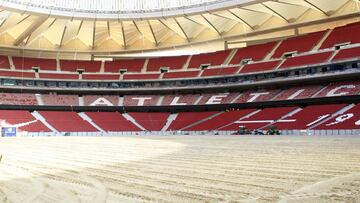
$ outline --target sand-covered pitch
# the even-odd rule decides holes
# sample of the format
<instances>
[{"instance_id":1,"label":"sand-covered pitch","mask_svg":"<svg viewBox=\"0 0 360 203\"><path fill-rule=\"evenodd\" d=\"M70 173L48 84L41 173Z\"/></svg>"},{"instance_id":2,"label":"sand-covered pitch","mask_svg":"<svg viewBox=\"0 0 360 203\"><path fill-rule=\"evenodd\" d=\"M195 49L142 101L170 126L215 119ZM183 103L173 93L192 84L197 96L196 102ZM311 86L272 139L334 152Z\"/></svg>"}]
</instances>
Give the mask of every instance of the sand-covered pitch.
<instances>
[{"instance_id":1,"label":"sand-covered pitch","mask_svg":"<svg viewBox=\"0 0 360 203\"><path fill-rule=\"evenodd\" d=\"M360 136L327 137L275 136L263 137L245 136L227 136L223 137L211 136L185 136L167 137L151 136L149 137L71 137L35 138L0 138L0 152L3 156L0 165L0 202L24 203L29 202L62 202L66 203L77 202L220 202L360 202Z\"/></svg>"}]
</instances>

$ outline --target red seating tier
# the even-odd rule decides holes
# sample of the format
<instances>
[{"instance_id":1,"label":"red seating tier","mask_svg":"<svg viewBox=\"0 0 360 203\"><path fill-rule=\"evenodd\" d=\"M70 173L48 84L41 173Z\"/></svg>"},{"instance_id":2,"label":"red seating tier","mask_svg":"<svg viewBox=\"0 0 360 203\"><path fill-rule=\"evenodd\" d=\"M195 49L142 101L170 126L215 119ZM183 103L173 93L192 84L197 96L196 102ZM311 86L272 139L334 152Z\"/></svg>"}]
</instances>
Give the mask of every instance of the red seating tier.
<instances>
[{"instance_id":1,"label":"red seating tier","mask_svg":"<svg viewBox=\"0 0 360 203\"><path fill-rule=\"evenodd\" d=\"M272 58L281 58L284 53L289 52L297 51L297 53L301 53L311 51L313 47L317 44L324 35L324 31L320 32L318 32L305 35L302 36L289 38L281 42L280 46L277 48Z\"/></svg>"},{"instance_id":2,"label":"red seating tier","mask_svg":"<svg viewBox=\"0 0 360 203\"><path fill-rule=\"evenodd\" d=\"M72 74L56 73L39 73L39 77L45 79L62 79L75 80L79 79L79 75L77 74Z\"/></svg>"},{"instance_id":3,"label":"red seating tier","mask_svg":"<svg viewBox=\"0 0 360 203\"><path fill-rule=\"evenodd\" d=\"M135 121L147 130L150 131L160 131L165 125L170 114L171 113L165 112L144 112L146 113L140 112L134 112L128 114L135 119Z\"/></svg>"},{"instance_id":4,"label":"red seating tier","mask_svg":"<svg viewBox=\"0 0 360 203\"><path fill-rule=\"evenodd\" d=\"M124 60L106 61L104 66L105 72L109 72L118 73L122 69L127 69L127 72L141 72L145 62L145 59L131 59L125 60L124 58Z\"/></svg>"},{"instance_id":5,"label":"red seating tier","mask_svg":"<svg viewBox=\"0 0 360 203\"><path fill-rule=\"evenodd\" d=\"M241 68L240 73L249 73L258 72L269 71L273 70L280 64L281 60L275 60L277 61L273 61L261 62L248 64L244 65L242 69Z\"/></svg>"},{"instance_id":6,"label":"red seating tier","mask_svg":"<svg viewBox=\"0 0 360 203\"><path fill-rule=\"evenodd\" d=\"M124 96L124 106L156 106L158 102L159 98L159 96L151 95L146 95L140 96L142 95L134 96L128 95L130 96Z\"/></svg>"},{"instance_id":7,"label":"red seating tier","mask_svg":"<svg viewBox=\"0 0 360 203\"><path fill-rule=\"evenodd\" d=\"M182 94L184 95L168 95L164 96L163 100L161 105L163 106L178 105L194 105L195 103L198 99L200 95L186 94Z\"/></svg>"},{"instance_id":8,"label":"red seating tier","mask_svg":"<svg viewBox=\"0 0 360 203\"><path fill-rule=\"evenodd\" d=\"M234 56L231 61L230 64L240 64L240 62L244 59L251 59L254 61L259 61L265 58L267 54L269 54L275 46L276 44L276 42L272 42L264 44L250 46L243 48L239 48Z\"/></svg>"},{"instance_id":9,"label":"red seating tier","mask_svg":"<svg viewBox=\"0 0 360 203\"><path fill-rule=\"evenodd\" d=\"M335 105L321 105L311 106L307 107L295 114L291 116L284 118L283 121L280 121L274 124L273 125L282 130L292 130L307 129L314 125L318 123L317 120L322 121L321 117L322 118L324 119L329 117L332 114L346 106L343 104L337 104Z\"/></svg>"},{"instance_id":10,"label":"red seating tier","mask_svg":"<svg viewBox=\"0 0 360 203\"><path fill-rule=\"evenodd\" d=\"M182 69L187 60L189 56L175 56L173 57L168 57L154 58L150 58L148 63L147 66L147 70L148 72L155 71L159 71L161 67L167 67L171 70L178 69Z\"/></svg>"},{"instance_id":11,"label":"red seating tier","mask_svg":"<svg viewBox=\"0 0 360 203\"><path fill-rule=\"evenodd\" d=\"M17 57L12 57L15 68L21 70L30 70L34 67L39 67L41 71L42 70L56 70L57 66L57 63L55 59L51 59L35 58Z\"/></svg>"},{"instance_id":12,"label":"red seating tier","mask_svg":"<svg viewBox=\"0 0 360 203\"><path fill-rule=\"evenodd\" d=\"M360 23L353 23L355 24L351 24L344 26L335 28L330 34L327 38L323 43L321 47L321 49L329 48L332 47L337 44L345 43L349 42L354 44L355 43L359 43L360 41L360 35L354 33L360 33Z\"/></svg>"},{"instance_id":13,"label":"red seating tier","mask_svg":"<svg viewBox=\"0 0 360 203\"><path fill-rule=\"evenodd\" d=\"M76 112L64 112L58 111L60 112L52 111L40 111L39 113L41 114L50 125L60 132L94 132L99 131L89 123L81 118Z\"/></svg>"},{"instance_id":14,"label":"red seating tier","mask_svg":"<svg viewBox=\"0 0 360 203\"><path fill-rule=\"evenodd\" d=\"M0 68L3 69L10 69L10 65L9 60L7 56L0 56Z\"/></svg>"},{"instance_id":15,"label":"red seating tier","mask_svg":"<svg viewBox=\"0 0 360 203\"><path fill-rule=\"evenodd\" d=\"M38 104L36 98L34 94L24 94L18 93L20 94L12 93L0 93L0 104L5 105L36 105Z\"/></svg>"},{"instance_id":16,"label":"red seating tier","mask_svg":"<svg viewBox=\"0 0 360 203\"><path fill-rule=\"evenodd\" d=\"M89 80L119 80L120 76L120 74L83 74L82 77L82 79Z\"/></svg>"},{"instance_id":17,"label":"red seating tier","mask_svg":"<svg viewBox=\"0 0 360 203\"><path fill-rule=\"evenodd\" d=\"M168 131L173 130L181 130L181 129L189 126L195 123L210 117L211 116L219 112L208 111L210 112L182 112L178 114L176 118L171 124L168 129Z\"/></svg>"},{"instance_id":18,"label":"red seating tier","mask_svg":"<svg viewBox=\"0 0 360 203\"><path fill-rule=\"evenodd\" d=\"M101 67L101 62L99 61L88 61L70 60L60 60L60 64L62 72L63 71L70 71L75 72L79 69L83 69L86 72L99 72Z\"/></svg>"},{"instance_id":19,"label":"red seating tier","mask_svg":"<svg viewBox=\"0 0 360 203\"><path fill-rule=\"evenodd\" d=\"M193 131L204 130L214 130L219 129L225 126L230 125L239 119L251 113L251 112L256 111L253 109L246 109L242 110L225 112L210 119L200 123L194 126L184 129L185 130Z\"/></svg>"},{"instance_id":20,"label":"red seating tier","mask_svg":"<svg viewBox=\"0 0 360 203\"><path fill-rule=\"evenodd\" d=\"M49 130L41 121L36 120L36 118L32 116L30 112L26 111L18 110L0 110L0 127L5 127L13 125L21 125L18 129L18 131L23 132L21 131L30 132L50 132L50 128Z\"/></svg>"},{"instance_id":21,"label":"red seating tier","mask_svg":"<svg viewBox=\"0 0 360 203\"><path fill-rule=\"evenodd\" d=\"M106 96L98 95L85 95L84 97L83 95L84 105L85 106L117 106L119 103L119 98L118 96L104 95Z\"/></svg>"},{"instance_id":22,"label":"red seating tier","mask_svg":"<svg viewBox=\"0 0 360 203\"><path fill-rule=\"evenodd\" d=\"M360 82L358 81L354 81L356 82L341 82L333 83L329 85L319 93L316 97L325 97L340 96L355 95L360 94Z\"/></svg>"},{"instance_id":23,"label":"red seating tier","mask_svg":"<svg viewBox=\"0 0 360 203\"><path fill-rule=\"evenodd\" d=\"M10 77L25 78L35 78L35 72L22 72L14 71L0 70L0 76Z\"/></svg>"},{"instance_id":24,"label":"red seating tier","mask_svg":"<svg viewBox=\"0 0 360 203\"><path fill-rule=\"evenodd\" d=\"M50 94L48 95L42 95L42 98L44 105L59 106L79 106L79 100L77 95L54 95Z\"/></svg>"},{"instance_id":25,"label":"red seating tier","mask_svg":"<svg viewBox=\"0 0 360 203\"><path fill-rule=\"evenodd\" d=\"M295 87L289 88L284 90L272 100L282 100L297 99L301 99L310 98L318 92L323 88L323 86L317 85L312 85L314 86Z\"/></svg>"},{"instance_id":26,"label":"red seating tier","mask_svg":"<svg viewBox=\"0 0 360 203\"><path fill-rule=\"evenodd\" d=\"M355 105L355 106L343 113L335 116L335 117L316 127L313 129L320 130L318 129L323 130L335 129L333 130L340 129L359 129L360 127L360 104Z\"/></svg>"},{"instance_id":27,"label":"red seating tier","mask_svg":"<svg viewBox=\"0 0 360 203\"><path fill-rule=\"evenodd\" d=\"M195 55L193 55L190 61L188 68L193 69L199 68L202 64L210 64L213 66L219 65L223 64L225 60L229 55L230 51L228 50L224 50L226 51L221 51L210 53Z\"/></svg>"},{"instance_id":28,"label":"red seating tier","mask_svg":"<svg viewBox=\"0 0 360 203\"><path fill-rule=\"evenodd\" d=\"M123 78L125 80L136 80L151 79L159 79L160 75L161 74L125 74Z\"/></svg>"},{"instance_id":29,"label":"red seating tier","mask_svg":"<svg viewBox=\"0 0 360 203\"><path fill-rule=\"evenodd\" d=\"M214 76L231 75L236 74L238 71L239 67L232 67L228 68L213 68L205 69L201 75L202 76L204 77L209 76Z\"/></svg>"},{"instance_id":30,"label":"red seating tier","mask_svg":"<svg viewBox=\"0 0 360 203\"><path fill-rule=\"evenodd\" d=\"M131 122L125 119L120 113L116 112L87 112L86 115L88 115L92 120L95 123L102 129L108 132L131 131L142 131L138 127Z\"/></svg>"},{"instance_id":31,"label":"red seating tier","mask_svg":"<svg viewBox=\"0 0 360 203\"><path fill-rule=\"evenodd\" d=\"M310 54L298 56L291 57L286 59L284 63L280 66L280 69L282 69L294 67L310 65L314 64L318 64L328 62L333 53L331 50L330 52L326 52Z\"/></svg>"},{"instance_id":32,"label":"red seating tier","mask_svg":"<svg viewBox=\"0 0 360 203\"><path fill-rule=\"evenodd\" d=\"M191 78L196 77L198 76L200 71L181 71L177 72L168 72L164 73L163 77L164 79L179 78Z\"/></svg>"},{"instance_id":33,"label":"red seating tier","mask_svg":"<svg viewBox=\"0 0 360 203\"><path fill-rule=\"evenodd\" d=\"M264 109L257 113L251 116L240 121L234 123L234 124L227 127L223 128L223 130L238 130L239 126L243 126L249 129L253 130L257 129L264 128L270 124L288 114L296 109L296 107L282 107L278 108L270 108Z\"/></svg>"},{"instance_id":34,"label":"red seating tier","mask_svg":"<svg viewBox=\"0 0 360 203\"><path fill-rule=\"evenodd\" d=\"M332 60L332 61L336 61L350 59L360 58L360 47L355 47L351 48L341 49L335 56Z\"/></svg>"}]
</instances>

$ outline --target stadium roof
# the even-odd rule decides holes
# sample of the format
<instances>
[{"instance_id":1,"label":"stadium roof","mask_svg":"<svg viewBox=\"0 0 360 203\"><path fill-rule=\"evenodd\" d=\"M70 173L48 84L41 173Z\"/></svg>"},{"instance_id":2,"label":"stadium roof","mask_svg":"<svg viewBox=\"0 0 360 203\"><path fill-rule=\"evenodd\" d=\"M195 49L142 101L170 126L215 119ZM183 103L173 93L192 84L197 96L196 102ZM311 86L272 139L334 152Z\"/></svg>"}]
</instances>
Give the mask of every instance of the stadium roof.
<instances>
[{"instance_id":1,"label":"stadium roof","mask_svg":"<svg viewBox=\"0 0 360 203\"><path fill-rule=\"evenodd\" d=\"M37 50L53 52L101 53L118 53L141 52L149 50L174 49L201 44L211 47L213 43L224 44L225 41L238 40L246 41L256 39L252 37L259 35L257 39L265 38L263 34L283 31L284 36L309 32L298 27L311 26L313 22L327 22L339 19L351 19L355 22L359 16L360 4L359 0L204 0L104 0L0 0L0 46L5 49ZM312 31L319 29L327 29L322 27L313 27ZM277 34L266 38L272 38L282 35Z\"/></svg>"}]
</instances>

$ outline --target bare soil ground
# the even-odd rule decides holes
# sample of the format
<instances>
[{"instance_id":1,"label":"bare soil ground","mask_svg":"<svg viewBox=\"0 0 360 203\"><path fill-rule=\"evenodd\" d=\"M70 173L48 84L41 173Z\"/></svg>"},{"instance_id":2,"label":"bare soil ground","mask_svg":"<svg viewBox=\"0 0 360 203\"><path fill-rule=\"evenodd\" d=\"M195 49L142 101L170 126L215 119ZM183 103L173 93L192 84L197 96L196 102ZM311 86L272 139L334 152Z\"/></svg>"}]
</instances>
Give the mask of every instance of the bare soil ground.
<instances>
[{"instance_id":1,"label":"bare soil ground","mask_svg":"<svg viewBox=\"0 0 360 203\"><path fill-rule=\"evenodd\" d=\"M3 156L0 165L0 202L26 203L31 202L47 203L60 202L68 203L75 202L187 202L305 202L360 202L360 136L314 136L310 137L294 136L185 136L163 137L158 136L134 137L60 137L38 138L0 138L0 152Z\"/></svg>"}]
</instances>

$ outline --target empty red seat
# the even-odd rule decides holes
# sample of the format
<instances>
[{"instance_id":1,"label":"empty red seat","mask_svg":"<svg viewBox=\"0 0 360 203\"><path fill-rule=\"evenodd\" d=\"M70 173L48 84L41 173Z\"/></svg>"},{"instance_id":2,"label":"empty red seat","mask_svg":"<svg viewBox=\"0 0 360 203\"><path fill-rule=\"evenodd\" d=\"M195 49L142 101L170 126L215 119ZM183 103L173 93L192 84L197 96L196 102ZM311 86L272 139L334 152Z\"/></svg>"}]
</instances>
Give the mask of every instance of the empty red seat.
<instances>
[{"instance_id":1,"label":"empty red seat","mask_svg":"<svg viewBox=\"0 0 360 203\"><path fill-rule=\"evenodd\" d=\"M14 125L20 127L18 127L18 131L23 132L50 132L50 129L49 129L40 121L35 118L29 111L17 110L0 110L0 127L10 127Z\"/></svg>"},{"instance_id":2,"label":"empty red seat","mask_svg":"<svg viewBox=\"0 0 360 203\"><path fill-rule=\"evenodd\" d=\"M254 45L242 48L239 48L236 52L230 63L231 64L240 64L240 62L244 59L251 59L254 61L259 61L265 58L272 50L275 47L276 43L277 42L271 42L269 43L257 45Z\"/></svg>"},{"instance_id":3,"label":"empty red seat","mask_svg":"<svg viewBox=\"0 0 360 203\"><path fill-rule=\"evenodd\" d=\"M294 67L298 67L310 65L319 64L323 63L328 62L333 53L332 51L328 52L324 52L311 54L296 56L288 58L285 61L280 67L280 69L290 68Z\"/></svg>"},{"instance_id":4,"label":"empty red seat","mask_svg":"<svg viewBox=\"0 0 360 203\"><path fill-rule=\"evenodd\" d=\"M99 61L88 61L70 60L60 60L60 64L61 70L66 71L70 71L75 72L79 69L81 69L85 71L86 72L99 72L101 67L101 62Z\"/></svg>"},{"instance_id":5,"label":"empty red seat","mask_svg":"<svg viewBox=\"0 0 360 203\"><path fill-rule=\"evenodd\" d=\"M87 112L86 115L87 115L91 118L93 122L99 126L102 129L108 132L131 131L141 131L141 129L139 128L131 122L125 119L120 113L116 112Z\"/></svg>"},{"instance_id":6,"label":"empty red seat","mask_svg":"<svg viewBox=\"0 0 360 203\"><path fill-rule=\"evenodd\" d=\"M47 94L43 94L45 95L41 95L44 105L57 106L78 106L79 104L79 99L77 95L59 95Z\"/></svg>"},{"instance_id":7,"label":"empty red seat","mask_svg":"<svg viewBox=\"0 0 360 203\"><path fill-rule=\"evenodd\" d=\"M160 131L165 125L170 114L171 113L165 112L133 112L128 114L135 119L135 121L147 130L150 131Z\"/></svg>"},{"instance_id":8,"label":"empty red seat","mask_svg":"<svg viewBox=\"0 0 360 203\"><path fill-rule=\"evenodd\" d=\"M335 56L332 60L332 61L336 61L350 59L356 59L360 58L360 47L352 47L354 48L349 48L341 49Z\"/></svg>"},{"instance_id":9,"label":"empty red seat","mask_svg":"<svg viewBox=\"0 0 360 203\"><path fill-rule=\"evenodd\" d=\"M216 76L229 75L233 75L237 73L239 69L239 67L231 67L229 68L211 68L205 69L201 75L202 76L204 77L209 76Z\"/></svg>"},{"instance_id":10,"label":"empty red seat","mask_svg":"<svg viewBox=\"0 0 360 203\"><path fill-rule=\"evenodd\" d=\"M321 47L321 49L329 48L335 46L336 44L349 43L355 44L360 42L360 35L356 34L359 33L360 33L360 23L353 23L355 24L351 24L344 26L335 28L330 34L327 38L323 43Z\"/></svg>"},{"instance_id":11,"label":"empty red seat","mask_svg":"<svg viewBox=\"0 0 360 203\"><path fill-rule=\"evenodd\" d=\"M355 105L355 106L343 113L335 116L335 117L316 127L313 129L320 130L343 130L356 129L360 129L360 104Z\"/></svg>"},{"instance_id":12,"label":"empty red seat","mask_svg":"<svg viewBox=\"0 0 360 203\"><path fill-rule=\"evenodd\" d=\"M313 47L317 44L324 35L325 31L321 31L323 32L319 32L308 34L301 36L289 38L281 42L280 46L278 47L272 57L273 58L278 58L282 57L283 54L287 52L292 52L296 51L297 53L301 53L311 51Z\"/></svg>"},{"instance_id":13,"label":"empty red seat","mask_svg":"<svg viewBox=\"0 0 360 203\"><path fill-rule=\"evenodd\" d=\"M128 73L129 72L141 72L145 62L145 59L124 59L122 60L106 61L104 66L105 72L120 73L118 72L122 69L126 69Z\"/></svg>"},{"instance_id":14,"label":"empty red seat","mask_svg":"<svg viewBox=\"0 0 360 203\"><path fill-rule=\"evenodd\" d=\"M18 57L12 57L15 68L21 70L30 70L34 67L39 67L41 71L42 70L56 70L57 68L57 63L55 59L34 58Z\"/></svg>"},{"instance_id":15,"label":"empty red seat","mask_svg":"<svg viewBox=\"0 0 360 203\"><path fill-rule=\"evenodd\" d=\"M34 94L20 93L0 93L0 104L5 105L37 105L38 103Z\"/></svg>"},{"instance_id":16,"label":"empty red seat","mask_svg":"<svg viewBox=\"0 0 360 203\"><path fill-rule=\"evenodd\" d=\"M39 113L41 114L50 125L60 132L97 132L98 130L89 123L81 118L76 112L51 111L40 111Z\"/></svg>"},{"instance_id":17,"label":"empty red seat","mask_svg":"<svg viewBox=\"0 0 360 203\"><path fill-rule=\"evenodd\" d=\"M249 73L258 72L269 71L273 70L280 64L281 60L275 60L277 61L272 61L260 62L248 64L244 65L242 69L241 68L240 73Z\"/></svg>"},{"instance_id":18,"label":"empty red seat","mask_svg":"<svg viewBox=\"0 0 360 203\"><path fill-rule=\"evenodd\" d=\"M35 72L30 72L16 71L0 70L0 76L10 77L25 78L35 78Z\"/></svg>"},{"instance_id":19,"label":"empty red seat","mask_svg":"<svg viewBox=\"0 0 360 203\"><path fill-rule=\"evenodd\" d=\"M188 68L192 69L201 68L199 67L203 64L210 64L211 66L215 66L223 64L226 59L229 55L230 51L228 50L224 50L226 51L217 51L217 52L201 54L197 55L193 55L190 61Z\"/></svg>"},{"instance_id":20,"label":"empty red seat","mask_svg":"<svg viewBox=\"0 0 360 203\"><path fill-rule=\"evenodd\" d=\"M83 74L82 77L82 79L87 80L119 80L120 76L120 74Z\"/></svg>"},{"instance_id":21,"label":"empty red seat","mask_svg":"<svg viewBox=\"0 0 360 203\"><path fill-rule=\"evenodd\" d=\"M0 68L3 69L10 69L10 64L7 56L0 56Z\"/></svg>"},{"instance_id":22,"label":"empty red seat","mask_svg":"<svg viewBox=\"0 0 360 203\"><path fill-rule=\"evenodd\" d=\"M198 122L207 118L219 112L210 111L208 112L182 112L178 114L176 118L171 124L168 129L169 131L172 130L180 130Z\"/></svg>"},{"instance_id":23,"label":"empty red seat","mask_svg":"<svg viewBox=\"0 0 360 203\"><path fill-rule=\"evenodd\" d=\"M175 72L168 72L164 73L163 77L164 79L179 78L191 78L196 77L198 76L200 71L179 71Z\"/></svg>"},{"instance_id":24,"label":"empty red seat","mask_svg":"<svg viewBox=\"0 0 360 203\"><path fill-rule=\"evenodd\" d=\"M126 80L137 80L152 79L159 79L160 75L161 74L124 74L123 79Z\"/></svg>"},{"instance_id":25,"label":"empty red seat","mask_svg":"<svg viewBox=\"0 0 360 203\"><path fill-rule=\"evenodd\" d=\"M159 71L161 67L167 67L171 70L180 69L182 69L187 60L189 56L175 56L171 57L166 57L154 58L150 58L148 63L147 66L147 72L155 71Z\"/></svg>"},{"instance_id":26,"label":"empty red seat","mask_svg":"<svg viewBox=\"0 0 360 203\"><path fill-rule=\"evenodd\" d=\"M39 73L39 77L45 79L62 79L75 80L79 79L79 75L78 74L74 74L58 73Z\"/></svg>"}]
</instances>

